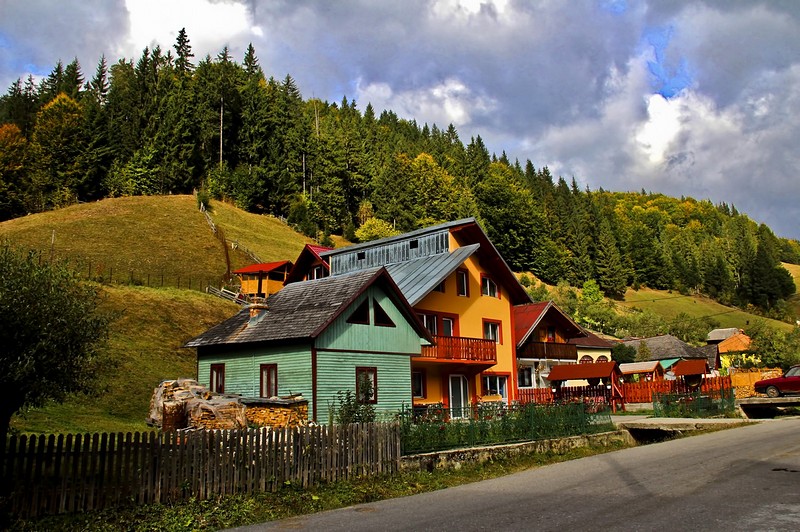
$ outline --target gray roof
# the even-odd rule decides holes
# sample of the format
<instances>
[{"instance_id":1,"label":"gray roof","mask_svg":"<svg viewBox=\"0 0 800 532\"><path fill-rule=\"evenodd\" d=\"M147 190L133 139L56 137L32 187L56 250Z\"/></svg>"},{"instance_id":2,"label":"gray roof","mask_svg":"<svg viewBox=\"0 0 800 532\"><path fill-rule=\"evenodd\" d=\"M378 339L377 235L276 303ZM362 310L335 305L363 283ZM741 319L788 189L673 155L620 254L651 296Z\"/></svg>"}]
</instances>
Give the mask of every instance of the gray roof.
<instances>
[{"instance_id":1,"label":"gray roof","mask_svg":"<svg viewBox=\"0 0 800 532\"><path fill-rule=\"evenodd\" d=\"M725 328L715 329L709 332L706 339L707 342L720 342L738 333L740 329L733 327L735 328Z\"/></svg>"},{"instance_id":2,"label":"gray roof","mask_svg":"<svg viewBox=\"0 0 800 532\"><path fill-rule=\"evenodd\" d=\"M479 249L480 244L473 244L456 249L451 253L440 254L392 264L386 266L387 270L410 305L414 306L451 274Z\"/></svg>"},{"instance_id":3,"label":"gray roof","mask_svg":"<svg viewBox=\"0 0 800 532\"><path fill-rule=\"evenodd\" d=\"M719 369L718 359L719 357L718 348L718 344L711 344L709 345L701 346L697 348L698 352L704 354L707 359L710 370Z\"/></svg>"},{"instance_id":4,"label":"gray roof","mask_svg":"<svg viewBox=\"0 0 800 532\"><path fill-rule=\"evenodd\" d=\"M650 360L657 360L675 358L706 358L705 354L676 337L669 335L662 335L653 337L628 340L622 342L626 345L634 347L638 352L642 342L646 342L647 346L651 353Z\"/></svg>"},{"instance_id":5,"label":"gray roof","mask_svg":"<svg viewBox=\"0 0 800 532\"><path fill-rule=\"evenodd\" d=\"M475 217L470 217L423 228L393 236L383 238L349 246L327 250L320 253L321 258L346 252L374 247L397 241L412 239L426 234L467 224L476 223Z\"/></svg>"},{"instance_id":6,"label":"gray roof","mask_svg":"<svg viewBox=\"0 0 800 532\"><path fill-rule=\"evenodd\" d=\"M237 314L187 342L183 347L197 347L213 345L291 341L314 338L343 311L348 307L353 300L378 278L383 277L388 284L393 284L383 268L376 268L344 275L290 284L267 299L268 311L251 321L249 309L245 308ZM418 323L407 303L399 297L398 305L411 319L414 324ZM396 293L396 289L387 291Z\"/></svg>"}]
</instances>

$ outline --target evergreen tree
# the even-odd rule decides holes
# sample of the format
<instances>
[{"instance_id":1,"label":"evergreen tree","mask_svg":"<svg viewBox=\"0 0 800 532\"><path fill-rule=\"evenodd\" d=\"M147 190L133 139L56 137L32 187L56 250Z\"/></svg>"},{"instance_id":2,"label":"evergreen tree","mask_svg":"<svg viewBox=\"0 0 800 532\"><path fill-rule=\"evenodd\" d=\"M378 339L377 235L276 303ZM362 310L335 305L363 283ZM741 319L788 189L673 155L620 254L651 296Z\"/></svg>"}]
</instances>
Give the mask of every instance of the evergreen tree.
<instances>
[{"instance_id":1,"label":"evergreen tree","mask_svg":"<svg viewBox=\"0 0 800 532\"><path fill-rule=\"evenodd\" d=\"M598 278L598 283L605 294L610 297L618 298L623 296L627 285L627 273L624 268L618 248L610 226L607 220L604 217L600 222L600 230L598 238L597 247L596 266Z\"/></svg>"}]
</instances>

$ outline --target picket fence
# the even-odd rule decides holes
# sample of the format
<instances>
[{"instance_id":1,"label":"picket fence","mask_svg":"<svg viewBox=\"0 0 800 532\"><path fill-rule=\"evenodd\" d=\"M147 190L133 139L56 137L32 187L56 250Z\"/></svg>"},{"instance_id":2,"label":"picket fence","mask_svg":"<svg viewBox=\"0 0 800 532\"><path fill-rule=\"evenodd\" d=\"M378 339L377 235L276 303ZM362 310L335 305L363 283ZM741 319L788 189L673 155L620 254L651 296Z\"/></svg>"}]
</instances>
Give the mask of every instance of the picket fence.
<instances>
[{"instance_id":1,"label":"picket fence","mask_svg":"<svg viewBox=\"0 0 800 532\"><path fill-rule=\"evenodd\" d=\"M624 403L648 403L653 401L653 393L676 393L692 391L680 380L658 380L656 381L644 381L632 383L625 383L621 385ZM582 387L562 387L559 391L559 398L563 400L588 399L610 401L611 392L603 386L584 386ZM550 388L536 388L534 389L518 389L518 398L521 403L553 403L556 398ZM700 392L706 394L721 390L728 390L732 388L730 376L704 378L701 385Z\"/></svg>"},{"instance_id":2,"label":"picket fence","mask_svg":"<svg viewBox=\"0 0 800 532\"><path fill-rule=\"evenodd\" d=\"M8 502L10 514L25 518L43 515L93 510L130 504L165 503L193 498L206 499L221 495L273 491L288 484L308 486L356 477L397 472L401 453L399 424L371 423L339 426L316 426L277 430L266 428L236 431L152 432L32 436L13 436L8 439L5 451L0 457L0 472L11 491Z\"/></svg>"}]
</instances>

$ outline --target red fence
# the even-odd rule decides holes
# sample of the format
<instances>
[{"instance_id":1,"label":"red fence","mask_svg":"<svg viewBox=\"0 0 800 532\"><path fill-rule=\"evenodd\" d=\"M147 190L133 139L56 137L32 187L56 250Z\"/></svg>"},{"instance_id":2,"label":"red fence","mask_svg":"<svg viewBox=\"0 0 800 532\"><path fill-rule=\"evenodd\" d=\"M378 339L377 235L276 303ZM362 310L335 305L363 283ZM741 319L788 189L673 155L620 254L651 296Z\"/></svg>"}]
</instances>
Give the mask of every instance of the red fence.
<instances>
[{"instance_id":1,"label":"red fence","mask_svg":"<svg viewBox=\"0 0 800 532\"><path fill-rule=\"evenodd\" d=\"M694 391L679 380L658 380L632 383L625 383L621 385L623 399L625 403L651 403L653 393L677 393ZM608 402L611 392L603 386L595 387L586 386L584 387L562 387L558 393L558 399L563 400L572 400L581 398L604 399ZM551 388L533 388L529 389L518 389L518 399L520 403L549 403L554 402L555 398ZM731 376L707 378L703 379L701 386L701 393L712 393L719 390L731 388Z\"/></svg>"}]
</instances>

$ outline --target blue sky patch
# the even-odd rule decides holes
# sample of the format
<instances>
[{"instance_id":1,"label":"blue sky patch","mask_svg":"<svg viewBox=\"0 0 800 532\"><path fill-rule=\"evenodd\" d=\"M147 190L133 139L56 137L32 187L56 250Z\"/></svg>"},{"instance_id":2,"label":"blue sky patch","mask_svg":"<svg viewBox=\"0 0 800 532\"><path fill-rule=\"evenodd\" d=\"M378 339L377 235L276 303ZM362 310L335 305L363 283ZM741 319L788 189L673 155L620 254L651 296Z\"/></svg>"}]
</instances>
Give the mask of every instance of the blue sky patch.
<instances>
[{"instance_id":1,"label":"blue sky patch","mask_svg":"<svg viewBox=\"0 0 800 532\"><path fill-rule=\"evenodd\" d=\"M648 62L652 89L666 98L673 97L692 84L693 78L690 67L685 58L681 58L677 65L668 61L665 53L673 36L673 26L646 28L642 38L642 45L651 48L653 52L653 59Z\"/></svg>"}]
</instances>

